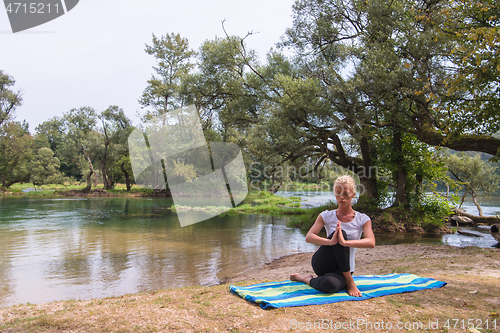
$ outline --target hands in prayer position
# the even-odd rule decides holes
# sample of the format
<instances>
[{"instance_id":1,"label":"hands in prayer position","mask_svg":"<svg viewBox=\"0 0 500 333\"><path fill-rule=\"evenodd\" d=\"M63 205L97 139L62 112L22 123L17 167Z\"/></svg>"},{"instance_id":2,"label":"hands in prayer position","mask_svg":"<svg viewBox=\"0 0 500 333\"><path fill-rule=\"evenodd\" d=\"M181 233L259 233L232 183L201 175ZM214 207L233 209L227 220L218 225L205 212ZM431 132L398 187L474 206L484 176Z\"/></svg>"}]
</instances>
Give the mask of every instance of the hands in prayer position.
<instances>
[{"instance_id":1,"label":"hands in prayer position","mask_svg":"<svg viewBox=\"0 0 500 333\"><path fill-rule=\"evenodd\" d=\"M334 245L338 243L343 246L347 246L347 241L345 240L343 235L342 232L341 222L339 221L338 220L337 225L334 234L331 240L331 244L329 245Z\"/></svg>"}]
</instances>

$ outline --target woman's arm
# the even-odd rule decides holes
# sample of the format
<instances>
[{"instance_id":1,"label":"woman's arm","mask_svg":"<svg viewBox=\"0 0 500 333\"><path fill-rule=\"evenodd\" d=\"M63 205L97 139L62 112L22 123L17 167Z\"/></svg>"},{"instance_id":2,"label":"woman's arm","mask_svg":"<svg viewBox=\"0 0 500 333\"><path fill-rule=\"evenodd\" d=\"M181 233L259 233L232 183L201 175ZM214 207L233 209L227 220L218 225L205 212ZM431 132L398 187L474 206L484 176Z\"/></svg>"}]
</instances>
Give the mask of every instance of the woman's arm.
<instances>
[{"instance_id":1,"label":"woman's arm","mask_svg":"<svg viewBox=\"0 0 500 333\"><path fill-rule=\"evenodd\" d=\"M311 243L317 245L334 245L336 244L338 240L337 235L333 234L335 235L331 238L333 239L324 238L317 235L320 233L324 226L324 221L321 215L319 215L316 220L315 222L308 232L306 236L306 242Z\"/></svg>"},{"instance_id":2,"label":"woman's arm","mask_svg":"<svg viewBox=\"0 0 500 333\"><path fill-rule=\"evenodd\" d=\"M338 242L342 245L347 247L364 248L375 248L375 237L372 228L372 223L369 219L363 226L363 230L364 238L359 240L345 240L341 231L341 223L338 221L337 226L336 232L339 231L338 236Z\"/></svg>"}]
</instances>

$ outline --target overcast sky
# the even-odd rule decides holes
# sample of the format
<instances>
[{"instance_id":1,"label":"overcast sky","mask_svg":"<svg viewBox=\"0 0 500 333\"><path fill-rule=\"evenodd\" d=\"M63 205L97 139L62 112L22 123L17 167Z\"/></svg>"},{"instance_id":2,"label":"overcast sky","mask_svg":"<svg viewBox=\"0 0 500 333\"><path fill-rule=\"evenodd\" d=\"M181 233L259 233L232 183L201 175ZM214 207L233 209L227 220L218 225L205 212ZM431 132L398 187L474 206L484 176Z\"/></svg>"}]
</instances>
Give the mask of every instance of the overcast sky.
<instances>
[{"instance_id":1,"label":"overcast sky","mask_svg":"<svg viewBox=\"0 0 500 333\"><path fill-rule=\"evenodd\" d=\"M73 108L89 106L101 111L112 105L120 106L135 125L139 123L137 112L141 110L138 100L153 72L154 57L144 52L145 44L151 44L153 32L157 37L173 32L178 33L189 40L190 47L197 50L203 41L225 36L220 22L225 19L227 33L244 37L250 31L257 33L246 39L248 47L257 51L262 60L266 52L276 44L292 22L292 6L295 0L255 0L251 1L235 0L187 0L183 1L163 0L81 0L76 7L59 18L23 32L12 33L5 8L0 6L0 69L16 80L15 90L23 90L23 104L17 109L16 120L28 120L32 132L38 124L55 116L59 116Z\"/></svg>"}]
</instances>

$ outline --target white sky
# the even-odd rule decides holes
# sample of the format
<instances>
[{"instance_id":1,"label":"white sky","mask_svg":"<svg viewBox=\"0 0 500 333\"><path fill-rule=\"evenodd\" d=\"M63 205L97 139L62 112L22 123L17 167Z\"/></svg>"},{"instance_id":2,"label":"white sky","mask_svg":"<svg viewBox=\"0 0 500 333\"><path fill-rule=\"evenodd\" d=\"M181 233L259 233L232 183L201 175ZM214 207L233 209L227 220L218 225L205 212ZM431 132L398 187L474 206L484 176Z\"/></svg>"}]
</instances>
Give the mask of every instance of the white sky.
<instances>
[{"instance_id":1,"label":"white sky","mask_svg":"<svg viewBox=\"0 0 500 333\"><path fill-rule=\"evenodd\" d=\"M164 0L80 0L76 7L61 17L34 28L13 34L4 7L0 5L0 69L16 80L15 90L23 90L23 104L17 109L16 120L28 120L32 133L37 125L55 116L59 116L73 108L89 106L100 112L112 104L121 107L134 124L138 124L137 112L142 110L138 101L153 71L154 57L144 53L145 44L151 44L153 32L157 37L173 32L187 38L191 48L197 50L203 41L225 36L220 22L225 19L225 28L230 35L245 36L249 31L258 32L246 40L249 48L256 50L261 58L279 41L285 30L292 25L292 6L295 0L256 0L252 1L234 0L186 0L182 1Z\"/></svg>"}]
</instances>

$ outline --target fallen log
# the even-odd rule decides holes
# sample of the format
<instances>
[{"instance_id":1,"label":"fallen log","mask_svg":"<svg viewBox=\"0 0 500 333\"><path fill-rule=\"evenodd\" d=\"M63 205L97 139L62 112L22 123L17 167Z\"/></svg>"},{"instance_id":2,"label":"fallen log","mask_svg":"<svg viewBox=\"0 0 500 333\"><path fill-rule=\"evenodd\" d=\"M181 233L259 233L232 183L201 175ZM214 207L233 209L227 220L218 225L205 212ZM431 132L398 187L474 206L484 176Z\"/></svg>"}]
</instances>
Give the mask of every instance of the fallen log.
<instances>
[{"instance_id":1,"label":"fallen log","mask_svg":"<svg viewBox=\"0 0 500 333\"><path fill-rule=\"evenodd\" d=\"M463 211L460 211L455 208L453 210L457 216L463 216L469 218L476 224L488 224L486 225L499 224L500 222L500 218L497 216L477 216L470 214L467 213Z\"/></svg>"},{"instance_id":2,"label":"fallen log","mask_svg":"<svg viewBox=\"0 0 500 333\"><path fill-rule=\"evenodd\" d=\"M459 229L458 228L457 233L465 236L474 237L482 237L482 235L478 234L477 234L463 230Z\"/></svg>"}]
</instances>

